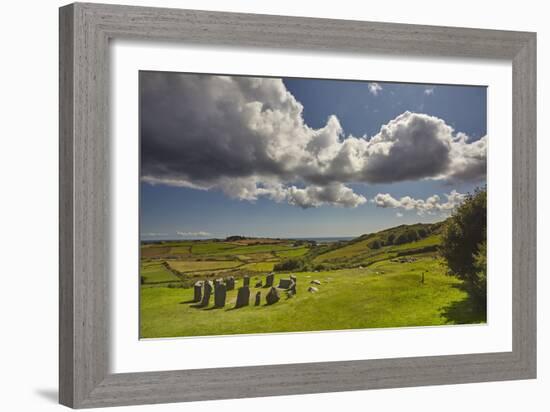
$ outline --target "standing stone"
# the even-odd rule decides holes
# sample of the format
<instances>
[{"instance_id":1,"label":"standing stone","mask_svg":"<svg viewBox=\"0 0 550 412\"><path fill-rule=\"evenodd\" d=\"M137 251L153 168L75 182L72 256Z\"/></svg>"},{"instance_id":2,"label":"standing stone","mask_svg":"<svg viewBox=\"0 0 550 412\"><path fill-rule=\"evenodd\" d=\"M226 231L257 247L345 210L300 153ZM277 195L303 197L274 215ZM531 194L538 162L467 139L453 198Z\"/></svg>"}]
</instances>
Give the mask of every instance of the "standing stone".
<instances>
[{"instance_id":1,"label":"standing stone","mask_svg":"<svg viewBox=\"0 0 550 412\"><path fill-rule=\"evenodd\" d=\"M287 289L291 286L292 282L292 280L288 279L280 279L279 282L278 288L283 289Z\"/></svg>"},{"instance_id":2,"label":"standing stone","mask_svg":"<svg viewBox=\"0 0 550 412\"><path fill-rule=\"evenodd\" d=\"M279 293L277 289L273 287L271 287L271 288L267 294L266 297L266 301L268 305L271 305L279 301L280 299Z\"/></svg>"},{"instance_id":3,"label":"standing stone","mask_svg":"<svg viewBox=\"0 0 550 412\"><path fill-rule=\"evenodd\" d=\"M297 278L296 276L291 274L289 277L290 277L290 281L291 280L295 283L297 282Z\"/></svg>"},{"instance_id":4,"label":"standing stone","mask_svg":"<svg viewBox=\"0 0 550 412\"><path fill-rule=\"evenodd\" d=\"M258 291L255 296L255 306L259 306L261 303L261 293L262 292Z\"/></svg>"},{"instance_id":5,"label":"standing stone","mask_svg":"<svg viewBox=\"0 0 550 412\"><path fill-rule=\"evenodd\" d=\"M213 283L213 288L214 294L216 293L216 289L219 285L223 285L224 283L224 282L223 278L217 278L219 279L215 279Z\"/></svg>"},{"instance_id":6,"label":"standing stone","mask_svg":"<svg viewBox=\"0 0 550 412\"><path fill-rule=\"evenodd\" d=\"M249 304L250 294L250 290L248 286L244 286L240 288L239 287L238 291L236 303L235 308L239 308L250 305Z\"/></svg>"},{"instance_id":7,"label":"standing stone","mask_svg":"<svg viewBox=\"0 0 550 412\"><path fill-rule=\"evenodd\" d=\"M211 281L207 280L204 283L204 288L203 295L201 303L201 306L205 307L209 305L210 298L212 291L213 286Z\"/></svg>"},{"instance_id":8,"label":"standing stone","mask_svg":"<svg viewBox=\"0 0 550 412\"><path fill-rule=\"evenodd\" d=\"M274 275L275 274L271 273L270 274L266 276L266 280L265 287L272 287L274 282Z\"/></svg>"},{"instance_id":9,"label":"standing stone","mask_svg":"<svg viewBox=\"0 0 550 412\"><path fill-rule=\"evenodd\" d=\"M250 277L246 275L243 278L243 287L249 287L250 283Z\"/></svg>"},{"instance_id":10,"label":"standing stone","mask_svg":"<svg viewBox=\"0 0 550 412\"><path fill-rule=\"evenodd\" d=\"M288 287L289 296L292 296L296 294L296 282L293 280L291 280L291 284L289 288Z\"/></svg>"},{"instance_id":11,"label":"standing stone","mask_svg":"<svg viewBox=\"0 0 550 412\"><path fill-rule=\"evenodd\" d=\"M235 278L232 276L231 276L226 279L226 290L233 290L235 287Z\"/></svg>"},{"instance_id":12,"label":"standing stone","mask_svg":"<svg viewBox=\"0 0 550 412\"><path fill-rule=\"evenodd\" d=\"M225 306L226 298L226 285L222 282L218 282L215 287L214 292L214 302L216 307L220 308Z\"/></svg>"},{"instance_id":13,"label":"standing stone","mask_svg":"<svg viewBox=\"0 0 550 412\"><path fill-rule=\"evenodd\" d=\"M205 283L201 281L197 281L194 285L194 297L193 301L196 302L200 302L202 297L202 291L203 283Z\"/></svg>"}]
</instances>

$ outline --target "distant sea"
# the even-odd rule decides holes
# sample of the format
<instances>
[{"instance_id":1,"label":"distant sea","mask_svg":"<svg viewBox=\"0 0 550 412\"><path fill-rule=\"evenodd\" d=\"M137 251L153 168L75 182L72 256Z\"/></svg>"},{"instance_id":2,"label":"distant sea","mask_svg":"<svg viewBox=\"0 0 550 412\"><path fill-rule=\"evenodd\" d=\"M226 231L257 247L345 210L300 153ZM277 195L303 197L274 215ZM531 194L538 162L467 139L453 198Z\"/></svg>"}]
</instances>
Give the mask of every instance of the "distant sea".
<instances>
[{"instance_id":1,"label":"distant sea","mask_svg":"<svg viewBox=\"0 0 550 412\"><path fill-rule=\"evenodd\" d=\"M318 243L328 243L340 241L348 241L353 239L356 237L300 237L296 238L291 238L289 239L296 240L306 240L315 241Z\"/></svg>"}]
</instances>

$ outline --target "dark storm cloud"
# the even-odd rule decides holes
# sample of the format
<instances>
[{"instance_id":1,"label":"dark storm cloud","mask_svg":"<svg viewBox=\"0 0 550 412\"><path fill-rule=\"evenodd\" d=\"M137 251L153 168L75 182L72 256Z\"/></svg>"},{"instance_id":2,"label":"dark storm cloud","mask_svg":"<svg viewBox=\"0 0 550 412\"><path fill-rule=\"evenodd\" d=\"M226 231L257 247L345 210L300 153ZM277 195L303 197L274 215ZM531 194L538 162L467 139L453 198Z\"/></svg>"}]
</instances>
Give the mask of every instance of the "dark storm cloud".
<instances>
[{"instance_id":1,"label":"dark storm cloud","mask_svg":"<svg viewBox=\"0 0 550 412\"><path fill-rule=\"evenodd\" d=\"M142 179L147 182L205 189L218 189L235 198L250 200L265 196L302 207L312 207L327 204L354 207L367 201L363 196L355 194L346 183L386 183L417 179L468 180L484 179L486 171L486 138L469 144L467 135L458 134L441 119L423 114L405 112L382 127L380 132L370 138L364 137L344 136L338 119L331 115L322 129L312 129L304 123L301 105L286 88L280 79L158 73L143 73L141 79ZM304 188L298 188L293 184L302 184Z\"/></svg>"}]
</instances>

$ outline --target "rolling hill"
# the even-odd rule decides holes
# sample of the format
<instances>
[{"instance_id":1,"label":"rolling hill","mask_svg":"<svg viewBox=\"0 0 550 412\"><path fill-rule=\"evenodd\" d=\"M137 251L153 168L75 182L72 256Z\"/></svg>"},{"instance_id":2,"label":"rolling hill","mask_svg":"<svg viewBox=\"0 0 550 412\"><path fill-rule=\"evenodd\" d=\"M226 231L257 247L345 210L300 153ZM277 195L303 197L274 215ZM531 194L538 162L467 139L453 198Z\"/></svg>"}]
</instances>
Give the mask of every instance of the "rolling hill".
<instances>
[{"instance_id":1,"label":"rolling hill","mask_svg":"<svg viewBox=\"0 0 550 412\"><path fill-rule=\"evenodd\" d=\"M424 224L402 225L377 232L363 235L352 240L344 242L342 241L310 248L309 252L299 260L301 261L296 268L302 268L320 270L348 268L353 268L361 266L367 266L380 261L407 256L433 256L437 255L437 249L441 242L441 233L443 222L431 224ZM287 261L279 265L275 265L276 269L290 268L289 270L296 269Z\"/></svg>"},{"instance_id":2,"label":"rolling hill","mask_svg":"<svg viewBox=\"0 0 550 412\"><path fill-rule=\"evenodd\" d=\"M477 323L486 322L485 313L471 303L460 279L448 275L448 266L438 253L444 222L430 224L403 225L360 236L352 240L327 243L304 242L287 239L254 239L241 236L223 240L212 239L196 241L143 244L141 249L140 336L144 338L326 330ZM235 289L228 290L225 306L217 309L212 303L206 306L198 306L193 300L193 284L198 280L222 278L235 276ZM288 279L291 273L297 281L297 294L290 296L280 289L281 300L272 306L265 303L267 290L264 284L267 273L275 271L275 285L281 279ZM237 293L245 275L250 277L251 296L261 295L261 304L236 309Z\"/></svg>"}]
</instances>

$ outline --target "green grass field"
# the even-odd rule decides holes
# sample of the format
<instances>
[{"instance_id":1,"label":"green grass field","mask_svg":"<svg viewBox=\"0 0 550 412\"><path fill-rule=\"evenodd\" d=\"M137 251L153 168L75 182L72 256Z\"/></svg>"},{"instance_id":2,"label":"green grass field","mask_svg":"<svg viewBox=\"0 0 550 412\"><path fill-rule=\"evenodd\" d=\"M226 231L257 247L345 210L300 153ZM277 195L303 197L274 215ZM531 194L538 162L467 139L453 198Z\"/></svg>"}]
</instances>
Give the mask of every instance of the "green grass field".
<instances>
[{"instance_id":1,"label":"green grass field","mask_svg":"<svg viewBox=\"0 0 550 412\"><path fill-rule=\"evenodd\" d=\"M168 253L175 255L183 254L186 255L191 254L191 246L187 245L189 246L174 246L170 248L170 252Z\"/></svg>"},{"instance_id":2,"label":"green grass field","mask_svg":"<svg viewBox=\"0 0 550 412\"><path fill-rule=\"evenodd\" d=\"M455 278L444 274L440 261L432 258L425 258L409 264L386 262L375 264L366 269L348 269L326 272L306 272L297 274L297 295L288 299L283 292L281 301L271 306L265 304L266 288L251 288L251 304L257 291L262 291L262 305L235 309L236 290L228 292L226 308L214 309L213 304L205 308L198 308L191 302L193 293L191 289L169 288L141 288L141 325L140 334L143 338L281 332L438 325L479 322L484 320L476 317L476 313L456 315L456 311L469 297L460 287L461 282ZM313 279L321 280L318 293L311 293L307 291ZM422 271L426 272L424 285L421 282ZM279 278L287 275L276 276L276 284Z\"/></svg>"},{"instance_id":3,"label":"green grass field","mask_svg":"<svg viewBox=\"0 0 550 412\"><path fill-rule=\"evenodd\" d=\"M298 247L300 248L295 248L288 250L281 250L276 252L276 256L283 258L298 257L303 256L307 253L309 249L306 247Z\"/></svg>"},{"instance_id":4,"label":"green grass field","mask_svg":"<svg viewBox=\"0 0 550 412\"><path fill-rule=\"evenodd\" d=\"M238 247L238 245L232 243L224 242L198 242L193 244L191 248L193 255L206 255L222 253L230 249L234 249Z\"/></svg>"},{"instance_id":5,"label":"green grass field","mask_svg":"<svg viewBox=\"0 0 550 412\"><path fill-rule=\"evenodd\" d=\"M147 264L142 264L141 271L141 275L144 279L144 284L153 284L180 281L175 275L165 268L162 264L158 263L151 263Z\"/></svg>"},{"instance_id":6,"label":"green grass field","mask_svg":"<svg viewBox=\"0 0 550 412\"><path fill-rule=\"evenodd\" d=\"M230 268L242 265L242 263L238 261L185 261L175 261L171 260L167 262L171 267L181 272L190 272L223 269Z\"/></svg>"},{"instance_id":7,"label":"green grass field","mask_svg":"<svg viewBox=\"0 0 550 412\"><path fill-rule=\"evenodd\" d=\"M249 263L243 266L242 265L242 269L246 269L251 270L257 272L269 272L273 271L274 266L276 262L256 262L252 263Z\"/></svg>"},{"instance_id":8,"label":"green grass field","mask_svg":"<svg viewBox=\"0 0 550 412\"><path fill-rule=\"evenodd\" d=\"M239 254L233 256L240 260L246 262L264 262L277 261L278 259L273 253L269 253L264 252L262 253Z\"/></svg>"},{"instance_id":9,"label":"green grass field","mask_svg":"<svg viewBox=\"0 0 550 412\"><path fill-rule=\"evenodd\" d=\"M316 262L325 262L345 258L345 259L359 256L365 258L370 258L377 255L385 255L389 258L395 252L399 252L412 249L419 249L431 246L437 246L440 242L440 235L434 234L423 239L399 245L384 246L378 249L372 249L367 246L371 239L362 241L348 245L320 255L313 260Z\"/></svg>"},{"instance_id":10,"label":"green grass field","mask_svg":"<svg viewBox=\"0 0 550 412\"><path fill-rule=\"evenodd\" d=\"M413 225L422 235L410 241L393 244L389 240L407 233L411 226L401 226L362 237L350 242L327 244L303 243L280 240L243 243L206 240L143 245L141 250L142 262L141 267L142 285L140 295L140 337L145 338L306 331L444 325L487 322L484 310L474 305L460 280L447 274L448 269L436 250L441 240L437 225ZM273 305L266 305L265 295L269 289L251 287L250 307L234 309L238 287L242 285L242 276L251 276L251 286L274 270L275 263L299 258L304 269L295 273L297 277L297 294L289 298L284 290L280 290L281 300ZM209 307L199 307L192 302L193 294L192 284L198 280L211 279L233 275L237 280L236 289L228 292L225 308L213 308L213 295ZM276 272L275 287L281 278L289 278L289 272ZM262 294L261 306L254 306L254 296L259 290ZM316 293L307 292L310 285L318 288ZM319 280L321 285L311 285L312 280ZM165 264L178 272L173 274ZM373 240L380 241L374 247Z\"/></svg>"}]
</instances>

